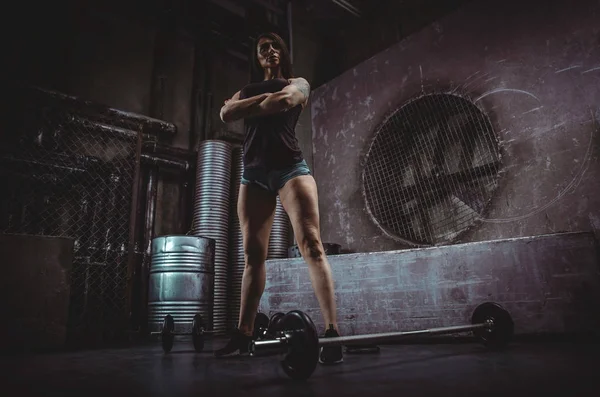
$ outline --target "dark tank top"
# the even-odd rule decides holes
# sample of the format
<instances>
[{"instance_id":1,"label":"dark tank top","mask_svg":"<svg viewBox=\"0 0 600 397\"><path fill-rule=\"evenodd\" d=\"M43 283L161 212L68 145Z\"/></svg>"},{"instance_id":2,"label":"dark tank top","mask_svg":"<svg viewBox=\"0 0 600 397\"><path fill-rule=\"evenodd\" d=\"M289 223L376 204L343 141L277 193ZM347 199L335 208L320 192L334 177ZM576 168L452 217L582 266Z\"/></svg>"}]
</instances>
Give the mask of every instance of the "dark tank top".
<instances>
[{"instance_id":1,"label":"dark tank top","mask_svg":"<svg viewBox=\"0 0 600 397\"><path fill-rule=\"evenodd\" d=\"M303 107L299 105L287 111L265 116L244 119L244 127L245 133L243 145L243 160L245 169L260 168L271 170L284 168L299 162L303 160L303 156L298 144L295 134L295 127ZM247 85L240 91L240 100L261 94L278 92L290 83L285 79L273 79Z\"/></svg>"}]
</instances>

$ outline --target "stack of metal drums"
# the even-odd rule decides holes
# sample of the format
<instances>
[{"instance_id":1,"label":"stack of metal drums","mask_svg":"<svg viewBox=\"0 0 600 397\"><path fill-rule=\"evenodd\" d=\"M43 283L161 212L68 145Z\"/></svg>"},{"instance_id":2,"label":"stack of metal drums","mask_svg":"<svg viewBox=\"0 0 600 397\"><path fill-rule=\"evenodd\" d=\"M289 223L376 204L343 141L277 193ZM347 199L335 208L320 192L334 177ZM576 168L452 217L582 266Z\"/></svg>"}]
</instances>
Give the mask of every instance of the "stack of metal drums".
<instances>
[{"instance_id":1,"label":"stack of metal drums","mask_svg":"<svg viewBox=\"0 0 600 397\"><path fill-rule=\"evenodd\" d=\"M238 326L243 271L245 266L242 236L237 210L237 203L243 168L242 147L235 147L232 153L232 175L231 194L230 217L230 225L229 229L230 233L229 270L228 297L228 328L232 329Z\"/></svg>"},{"instance_id":2,"label":"stack of metal drums","mask_svg":"<svg viewBox=\"0 0 600 397\"><path fill-rule=\"evenodd\" d=\"M215 240L206 237L172 235L157 237L152 240L151 257L148 292L148 320L150 332L161 332L165 315L172 315L175 325L175 332L191 332L194 314L200 314L210 330L212 317L215 249Z\"/></svg>"},{"instance_id":3,"label":"stack of metal drums","mask_svg":"<svg viewBox=\"0 0 600 397\"><path fill-rule=\"evenodd\" d=\"M174 319L177 327L185 327L180 332L189 332L194 315L198 313L205 319L206 326L217 335L223 334L237 326L239 314L243 272L245 266L242 236L237 210L237 204L243 168L242 149L224 141L216 140L206 140L199 143L192 227L188 236L168 236L158 237L153 240L149 292L149 322L152 331L159 331L165 316L169 313ZM291 234L290 222L278 196L276 210L269 242L267 259L287 258Z\"/></svg>"},{"instance_id":4,"label":"stack of metal drums","mask_svg":"<svg viewBox=\"0 0 600 397\"><path fill-rule=\"evenodd\" d=\"M191 235L212 238L216 241L214 268L213 330L216 335L225 334L227 327L227 311L228 307L227 296L228 273L229 220L232 153L232 145L228 142L217 140L208 140L200 142L198 149L197 172Z\"/></svg>"},{"instance_id":5,"label":"stack of metal drums","mask_svg":"<svg viewBox=\"0 0 600 397\"><path fill-rule=\"evenodd\" d=\"M290 230L291 228L289 218L282 205L279 196L277 198L276 210L272 228L270 235L267 259L279 259L288 257L288 248L290 244Z\"/></svg>"}]
</instances>

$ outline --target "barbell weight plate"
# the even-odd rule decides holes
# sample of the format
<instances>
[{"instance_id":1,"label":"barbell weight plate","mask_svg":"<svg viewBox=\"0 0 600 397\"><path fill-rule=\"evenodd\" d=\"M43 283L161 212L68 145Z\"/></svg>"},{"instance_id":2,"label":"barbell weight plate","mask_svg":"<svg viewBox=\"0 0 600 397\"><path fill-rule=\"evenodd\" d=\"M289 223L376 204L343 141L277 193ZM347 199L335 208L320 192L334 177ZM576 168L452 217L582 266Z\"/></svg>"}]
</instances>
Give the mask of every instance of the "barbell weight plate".
<instances>
[{"instance_id":1,"label":"barbell weight plate","mask_svg":"<svg viewBox=\"0 0 600 397\"><path fill-rule=\"evenodd\" d=\"M163 351L166 353L170 352L173 346L174 338L174 318L170 315L166 315L164 319L163 324L161 335Z\"/></svg>"},{"instance_id":2,"label":"barbell weight plate","mask_svg":"<svg viewBox=\"0 0 600 397\"><path fill-rule=\"evenodd\" d=\"M258 339L261 335L261 330L264 330L268 328L269 322L269 317L265 314L259 311L256 315L254 323L253 335L253 339Z\"/></svg>"},{"instance_id":3,"label":"barbell weight plate","mask_svg":"<svg viewBox=\"0 0 600 397\"><path fill-rule=\"evenodd\" d=\"M204 347L204 331L205 327L202 318L200 314L196 314L193 319L192 328L192 339L194 348L196 352L202 352Z\"/></svg>"},{"instance_id":4,"label":"barbell weight plate","mask_svg":"<svg viewBox=\"0 0 600 397\"><path fill-rule=\"evenodd\" d=\"M274 335L280 330L279 325L280 320L286 315L284 313L280 312L275 312L271 317L269 321L268 330L268 331L270 335Z\"/></svg>"},{"instance_id":5,"label":"barbell weight plate","mask_svg":"<svg viewBox=\"0 0 600 397\"><path fill-rule=\"evenodd\" d=\"M279 322L279 328L281 333L292 333L291 337L288 341L287 348L287 353L281 362L281 366L285 373L291 378L297 380L305 380L309 378L317 366L319 353L319 340L316 328L310 317L305 313L299 310L295 310L287 313ZM297 330L302 332L293 332Z\"/></svg>"},{"instance_id":6,"label":"barbell weight plate","mask_svg":"<svg viewBox=\"0 0 600 397\"><path fill-rule=\"evenodd\" d=\"M508 311L498 304L493 302L486 302L477 306L472 315L471 324L478 324L483 323L489 320L493 321L493 328L480 328L473 330L473 334L477 338L487 347L491 349L500 349L506 346L510 341L514 332L514 323Z\"/></svg>"}]
</instances>

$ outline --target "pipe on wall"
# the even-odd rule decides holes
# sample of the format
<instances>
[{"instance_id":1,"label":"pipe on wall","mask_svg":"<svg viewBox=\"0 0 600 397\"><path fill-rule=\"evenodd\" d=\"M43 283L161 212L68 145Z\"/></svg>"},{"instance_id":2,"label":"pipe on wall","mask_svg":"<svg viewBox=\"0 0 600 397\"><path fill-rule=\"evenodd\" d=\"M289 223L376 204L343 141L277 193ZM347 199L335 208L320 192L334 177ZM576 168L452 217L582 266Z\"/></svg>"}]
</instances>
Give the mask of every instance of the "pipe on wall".
<instances>
[{"instance_id":1,"label":"pipe on wall","mask_svg":"<svg viewBox=\"0 0 600 397\"><path fill-rule=\"evenodd\" d=\"M202 110L201 109L203 90L203 83L201 77L202 72L201 68L203 55L202 50L197 40L194 45L194 52L193 67L191 96L190 107L190 127L188 145L190 149L194 148L199 137L198 132L199 125L198 118L202 116L201 114Z\"/></svg>"},{"instance_id":2,"label":"pipe on wall","mask_svg":"<svg viewBox=\"0 0 600 397\"><path fill-rule=\"evenodd\" d=\"M143 240L143 247L142 262L140 268L140 273L139 308L138 324L139 328L145 330L147 325L147 305L148 283L151 255L151 243L154 236L154 230L156 211L158 179L158 166L152 166L147 170L147 174L145 192L145 208Z\"/></svg>"},{"instance_id":3,"label":"pipe on wall","mask_svg":"<svg viewBox=\"0 0 600 397\"><path fill-rule=\"evenodd\" d=\"M205 119L206 119L205 130L204 137L205 135L205 140L207 139L211 139L212 137L211 131L212 127L212 121L213 99L213 95L212 91L209 91L207 95L207 99L206 101L207 103Z\"/></svg>"},{"instance_id":4,"label":"pipe on wall","mask_svg":"<svg viewBox=\"0 0 600 397\"><path fill-rule=\"evenodd\" d=\"M159 135L164 134L169 137L175 136L177 130L175 125L158 119L109 107L105 105L97 103L74 96L55 91L34 86L20 85L12 88L22 91L27 90L32 93L58 102L63 106L70 108L83 114L100 114L111 119L115 124L121 124L122 128L133 123L141 126L144 134L153 135ZM112 132L119 127L115 125L111 129Z\"/></svg>"},{"instance_id":5,"label":"pipe on wall","mask_svg":"<svg viewBox=\"0 0 600 397\"><path fill-rule=\"evenodd\" d=\"M191 166L189 162L184 160L177 160L156 156L145 154L141 154L141 160L143 163L155 166L160 166L168 168L177 169L185 172L190 170Z\"/></svg>"},{"instance_id":6,"label":"pipe on wall","mask_svg":"<svg viewBox=\"0 0 600 397\"><path fill-rule=\"evenodd\" d=\"M204 62L203 65L204 77L202 87L202 121L200 133L202 138L199 141L210 139L211 120L212 108L212 100L213 94L211 88L211 81L212 73L211 75L212 58L204 48L203 53Z\"/></svg>"},{"instance_id":7,"label":"pipe on wall","mask_svg":"<svg viewBox=\"0 0 600 397\"><path fill-rule=\"evenodd\" d=\"M293 65L294 62L294 58L293 53L294 55L293 46L293 26L292 5L292 1L288 0L286 8L287 19L288 37L288 43L290 55L290 60Z\"/></svg>"},{"instance_id":8,"label":"pipe on wall","mask_svg":"<svg viewBox=\"0 0 600 397\"><path fill-rule=\"evenodd\" d=\"M355 16L360 18L361 16L361 11L356 7L349 3L345 0L332 0L333 3L344 9L349 12Z\"/></svg>"},{"instance_id":9,"label":"pipe on wall","mask_svg":"<svg viewBox=\"0 0 600 397\"><path fill-rule=\"evenodd\" d=\"M178 217L179 221L178 228L180 231L189 230L190 225L186 225L185 219L192 219L192 214L191 207L192 197L190 194L190 186L192 186L190 179L194 177L193 173L185 174L187 173L180 173L179 178L180 195L179 196L179 208Z\"/></svg>"}]
</instances>

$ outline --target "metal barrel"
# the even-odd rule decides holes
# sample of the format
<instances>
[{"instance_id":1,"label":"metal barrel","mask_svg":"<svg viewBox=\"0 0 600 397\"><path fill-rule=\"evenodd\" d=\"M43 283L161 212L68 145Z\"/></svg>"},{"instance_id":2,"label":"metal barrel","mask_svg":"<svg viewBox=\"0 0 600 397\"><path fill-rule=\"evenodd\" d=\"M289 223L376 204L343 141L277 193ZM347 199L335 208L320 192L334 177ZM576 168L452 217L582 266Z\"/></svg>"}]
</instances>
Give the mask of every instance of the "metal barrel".
<instances>
[{"instance_id":1,"label":"metal barrel","mask_svg":"<svg viewBox=\"0 0 600 397\"><path fill-rule=\"evenodd\" d=\"M229 236L230 240L229 249L229 264L228 297L228 329L230 330L237 327L238 323L240 306L242 277L245 265L242 235L241 229L237 212L237 202L239 195L239 190L243 173L243 151L241 147L235 147L232 152L232 175Z\"/></svg>"},{"instance_id":2,"label":"metal barrel","mask_svg":"<svg viewBox=\"0 0 600 397\"><path fill-rule=\"evenodd\" d=\"M148 291L148 324L151 332L161 331L164 318L168 313L174 318L176 332L190 332L194 315L200 314L208 328L212 328L213 287L214 281L215 239L196 236L174 235L155 237L152 241Z\"/></svg>"},{"instance_id":3,"label":"metal barrel","mask_svg":"<svg viewBox=\"0 0 600 397\"><path fill-rule=\"evenodd\" d=\"M228 256L229 233L230 191L232 150L233 146L231 143L219 140L206 140L199 143L198 150L197 170L191 235L213 238L216 242L214 268L213 323L213 329L217 335L226 333L227 313Z\"/></svg>"},{"instance_id":4,"label":"metal barrel","mask_svg":"<svg viewBox=\"0 0 600 397\"><path fill-rule=\"evenodd\" d=\"M290 244L291 227L289 219L278 196L273 224L270 234L268 249L267 259L280 259L288 257L288 248Z\"/></svg>"}]
</instances>

